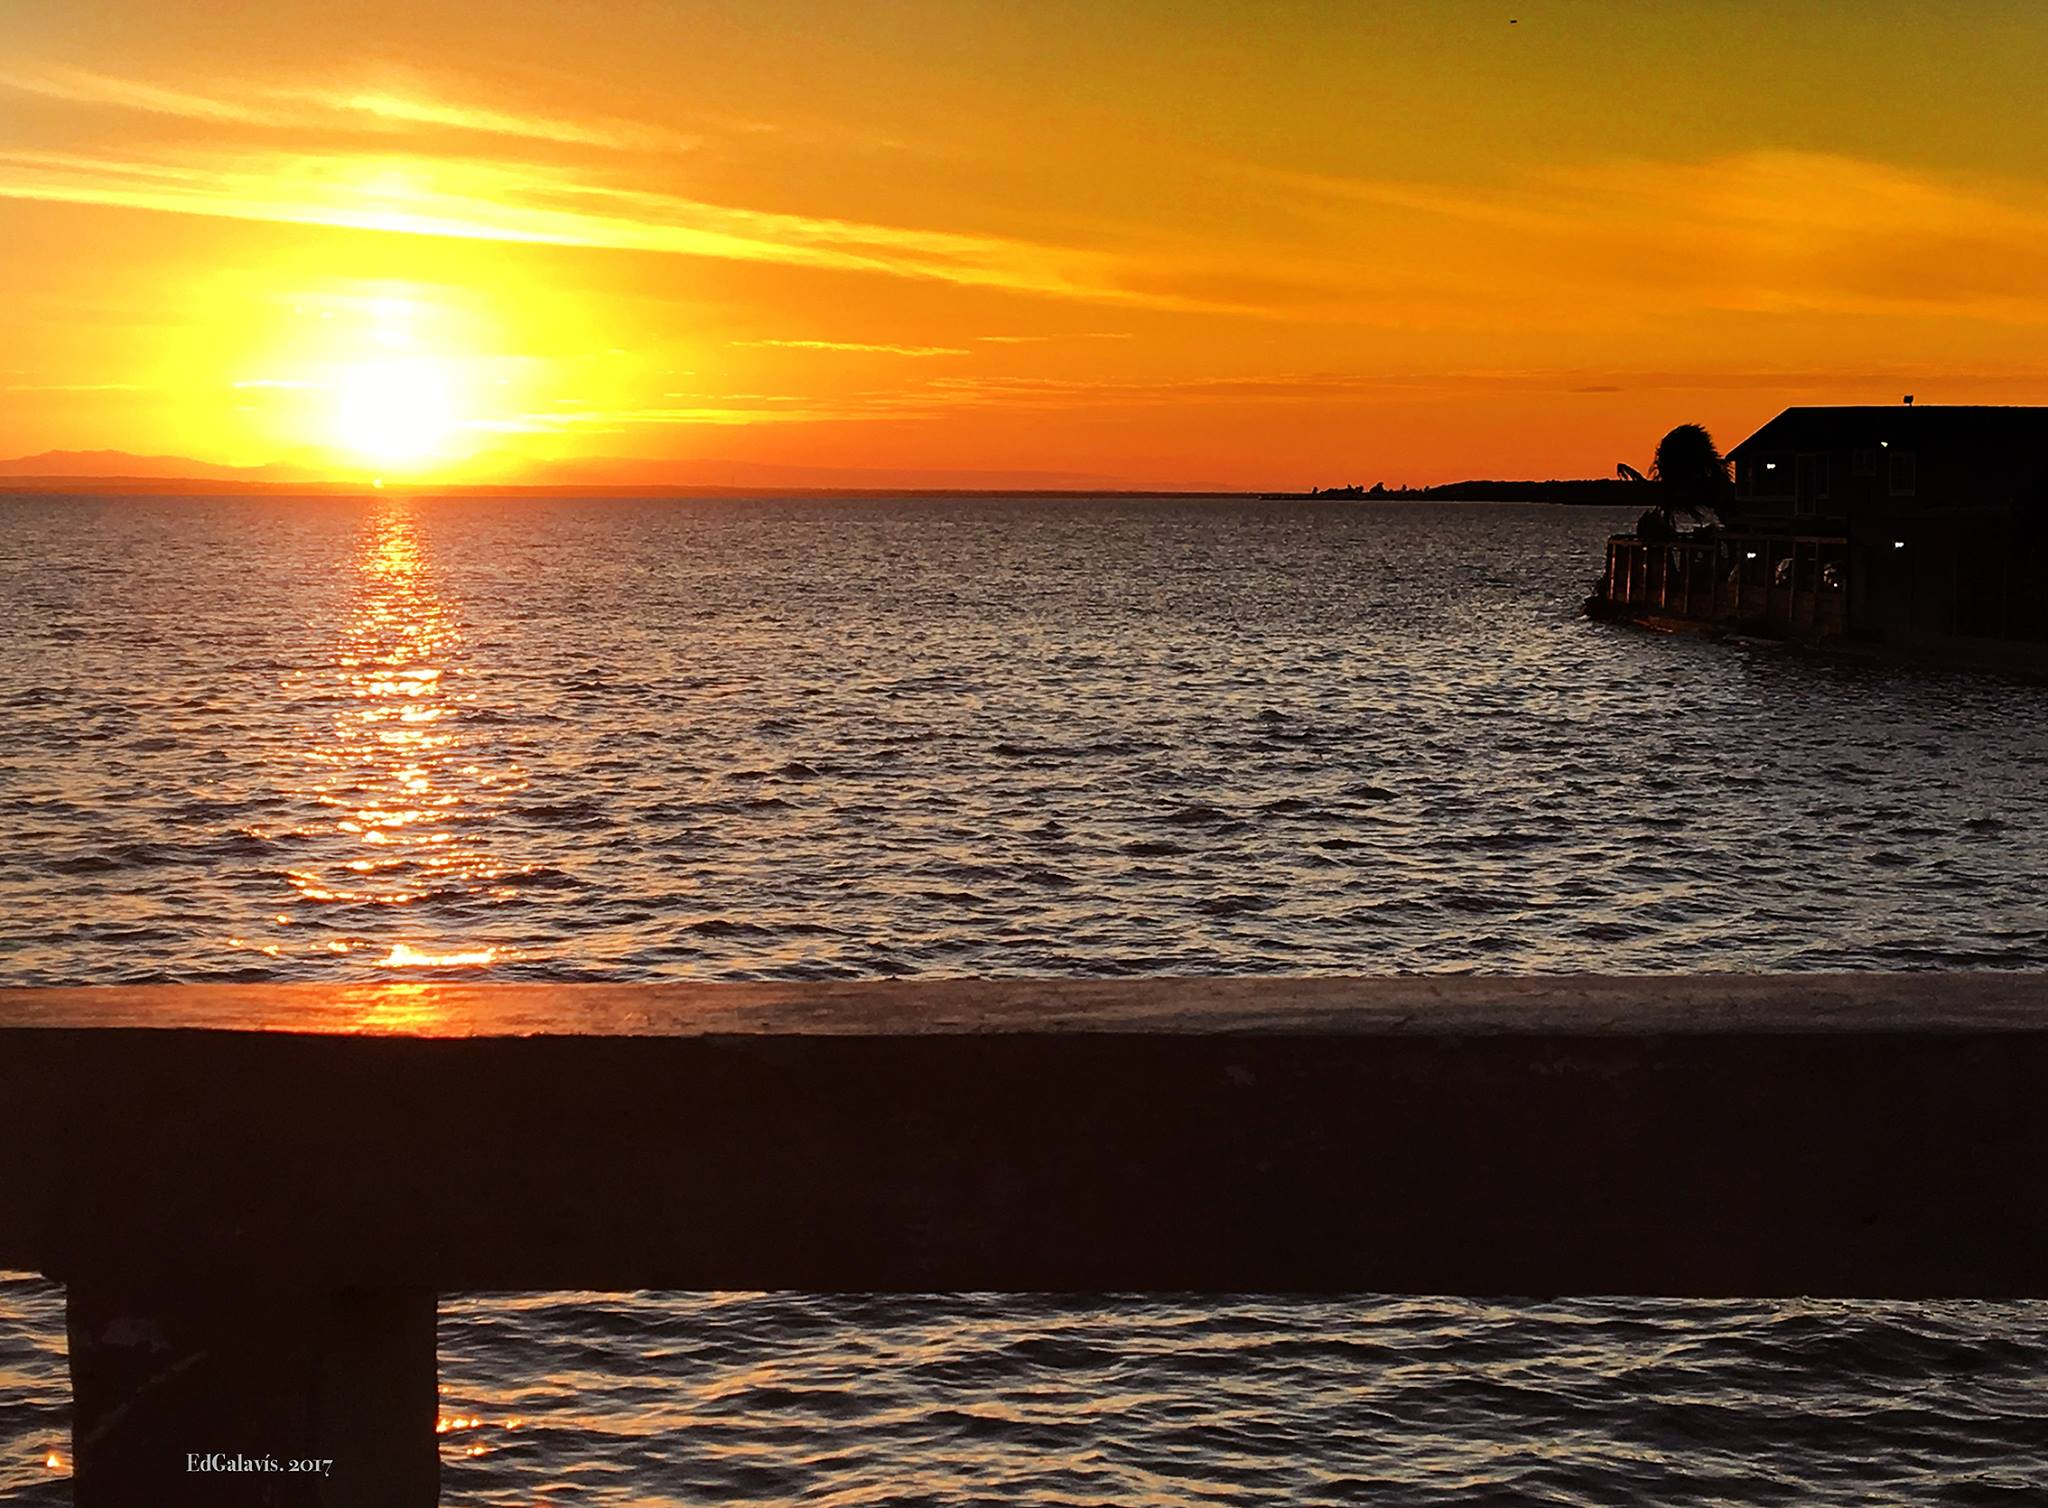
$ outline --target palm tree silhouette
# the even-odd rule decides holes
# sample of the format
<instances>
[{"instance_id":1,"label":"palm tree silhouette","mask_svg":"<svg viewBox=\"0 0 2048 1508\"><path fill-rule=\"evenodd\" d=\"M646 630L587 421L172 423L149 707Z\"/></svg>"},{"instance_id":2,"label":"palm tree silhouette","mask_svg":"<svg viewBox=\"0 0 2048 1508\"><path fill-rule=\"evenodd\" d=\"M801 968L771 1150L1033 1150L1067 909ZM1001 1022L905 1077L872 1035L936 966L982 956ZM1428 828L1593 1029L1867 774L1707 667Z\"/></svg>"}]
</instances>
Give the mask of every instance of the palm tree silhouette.
<instances>
[{"instance_id":1,"label":"palm tree silhouette","mask_svg":"<svg viewBox=\"0 0 2048 1508\"><path fill-rule=\"evenodd\" d=\"M1710 511L1725 512L1733 491L1728 462L1720 453L1710 433L1702 425L1687 422L1670 430L1657 445L1649 477L1659 485L1659 501L1638 520L1638 537L1674 537L1680 516L1696 524L1704 522Z\"/></svg>"}]
</instances>

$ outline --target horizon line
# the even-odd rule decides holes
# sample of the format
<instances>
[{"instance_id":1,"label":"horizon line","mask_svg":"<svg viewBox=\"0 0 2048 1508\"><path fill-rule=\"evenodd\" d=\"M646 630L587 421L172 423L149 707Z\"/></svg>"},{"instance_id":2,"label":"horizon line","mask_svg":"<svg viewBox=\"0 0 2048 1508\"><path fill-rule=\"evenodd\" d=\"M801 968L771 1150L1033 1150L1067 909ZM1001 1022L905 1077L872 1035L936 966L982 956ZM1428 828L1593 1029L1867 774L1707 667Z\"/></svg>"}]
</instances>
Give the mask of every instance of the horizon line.
<instances>
[{"instance_id":1,"label":"horizon line","mask_svg":"<svg viewBox=\"0 0 2048 1508\"><path fill-rule=\"evenodd\" d=\"M223 496L410 497L434 495L610 499L699 498L703 499L1003 497L1240 498L1244 499L1362 501L1409 498L1471 487L1654 486L1611 477L1468 477L1416 486L1386 487L1380 492L1346 493L1334 488L1216 487L885 485L782 485L697 483L453 482L364 481L336 479L299 481L109 474L0 476L0 496Z\"/></svg>"}]
</instances>

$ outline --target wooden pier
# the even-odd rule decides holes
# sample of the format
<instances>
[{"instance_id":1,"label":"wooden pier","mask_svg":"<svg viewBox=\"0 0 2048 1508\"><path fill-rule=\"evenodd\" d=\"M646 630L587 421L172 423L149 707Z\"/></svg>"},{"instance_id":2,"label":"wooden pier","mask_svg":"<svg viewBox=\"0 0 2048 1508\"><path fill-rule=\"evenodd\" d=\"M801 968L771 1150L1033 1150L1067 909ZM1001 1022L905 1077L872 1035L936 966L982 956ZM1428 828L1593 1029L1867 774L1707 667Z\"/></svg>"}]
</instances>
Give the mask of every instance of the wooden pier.
<instances>
[{"instance_id":1,"label":"wooden pier","mask_svg":"<svg viewBox=\"0 0 2048 1508\"><path fill-rule=\"evenodd\" d=\"M1856 654L2015 673L2036 679L2048 673L2048 595L2038 590L2048 530L2004 534L1961 511L1950 517L1889 520L1832 533L1704 530L1663 539L1618 535L1607 540L1604 571L1585 607L1590 616L1664 629L1738 633Z\"/></svg>"},{"instance_id":2,"label":"wooden pier","mask_svg":"<svg viewBox=\"0 0 2048 1508\"><path fill-rule=\"evenodd\" d=\"M1840 638L1848 631L1848 542L1845 537L1780 534L1741 535L1715 533L1649 541L1626 535L1610 537L1599 602L1608 616L1678 624L1709 625L1786 638L1823 642Z\"/></svg>"},{"instance_id":3,"label":"wooden pier","mask_svg":"<svg viewBox=\"0 0 2048 1508\"><path fill-rule=\"evenodd\" d=\"M202 986L1 991L0 1268L43 1272L67 1285L79 1508L254 1502L415 1508L436 1501L434 1302L447 1291L639 1288L2022 1297L2048 1295L2048 975L1921 975L1037 981L635 986ZM191 1455L333 1461L330 1475L195 1473Z\"/></svg>"}]
</instances>

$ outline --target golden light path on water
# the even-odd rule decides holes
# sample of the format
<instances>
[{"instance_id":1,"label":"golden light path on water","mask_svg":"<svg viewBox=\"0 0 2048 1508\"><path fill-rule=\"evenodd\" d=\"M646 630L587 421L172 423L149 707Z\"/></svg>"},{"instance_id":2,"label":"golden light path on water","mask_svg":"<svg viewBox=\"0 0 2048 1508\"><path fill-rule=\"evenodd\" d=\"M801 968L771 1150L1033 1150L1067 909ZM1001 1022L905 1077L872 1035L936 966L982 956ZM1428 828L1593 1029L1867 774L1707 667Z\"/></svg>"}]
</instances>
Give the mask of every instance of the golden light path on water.
<instances>
[{"instance_id":1,"label":"golden light path on water","mask_svg":"<svg viewBox=\"0 0 2048 1508\"><path fill-rule=\"evenodd\" d=\"M326 952L397 971L478 968L510 959L514 950L463 935L461 912L508 898L515 893L501 882L517 869L494 858L486 839L491 808L526 782L520 766L494 766L464 739L464 643L456 611L438 589L416 501L382 498L364 525L351 566L353 578L330 664L292 672L284 689L289 700L333 707L332 717L302 751L301 795L320 815L297 831L302 857L285 874L298 908L365 919L373 907L413 919L395 938L383 915L363 928L323 926L315 943L233 941L274 957ZM298 919L287 910L272 920L287 935Z\"/></svg>"}]
</instances>

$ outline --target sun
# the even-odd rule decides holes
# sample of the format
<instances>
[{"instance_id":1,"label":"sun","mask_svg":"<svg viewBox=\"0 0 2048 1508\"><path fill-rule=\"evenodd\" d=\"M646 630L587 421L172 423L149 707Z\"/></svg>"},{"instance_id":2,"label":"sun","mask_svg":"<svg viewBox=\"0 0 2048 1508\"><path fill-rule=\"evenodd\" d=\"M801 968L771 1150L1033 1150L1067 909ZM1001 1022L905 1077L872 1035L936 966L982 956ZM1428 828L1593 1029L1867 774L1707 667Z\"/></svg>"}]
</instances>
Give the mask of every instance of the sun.
<instances>
[{"instance_id":1,"label":"sun","mask_svg":"<svg viewBox=\"0 0 2048 1508\"><path fill-rule=\"evenodd\" d=\"M441 364L423 357L368 361L350 366L340 376L335 388L334 436L340 447L361 461L387 468L421 467L445 458L457 429L451 378Z\"/></svg>"}]
</instances>

